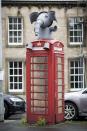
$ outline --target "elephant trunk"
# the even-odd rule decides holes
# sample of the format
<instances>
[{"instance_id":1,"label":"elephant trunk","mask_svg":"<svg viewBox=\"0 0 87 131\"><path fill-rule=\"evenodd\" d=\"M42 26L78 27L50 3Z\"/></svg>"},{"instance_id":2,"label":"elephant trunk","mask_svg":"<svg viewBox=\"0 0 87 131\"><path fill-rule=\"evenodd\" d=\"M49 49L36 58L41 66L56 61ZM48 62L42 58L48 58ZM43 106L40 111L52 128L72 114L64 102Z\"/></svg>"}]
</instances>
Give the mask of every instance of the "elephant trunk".
<instances>
[{"instance_id":1,"label":"elephant trunk","mask_svg":"<svg viewBox=\"0 0 87 131\"><path fill-rule=\"evenodd\" d=\"M34 31L35 31L35 35L38 36L40 34L42 25L43 25L43 21L39 20L37 22L36 20Z\"/></svg>"}]
</instances>

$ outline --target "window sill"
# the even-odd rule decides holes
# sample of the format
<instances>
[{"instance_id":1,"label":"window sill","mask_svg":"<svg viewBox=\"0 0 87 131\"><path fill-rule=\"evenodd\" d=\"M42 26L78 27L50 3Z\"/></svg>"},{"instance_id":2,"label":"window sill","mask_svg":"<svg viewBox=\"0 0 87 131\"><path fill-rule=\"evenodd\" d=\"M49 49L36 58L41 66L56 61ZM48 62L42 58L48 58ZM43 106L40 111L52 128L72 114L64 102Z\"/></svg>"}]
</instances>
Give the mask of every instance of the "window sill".
<instances>
[{"instance_id":1,"label":"window sill","mask_svg":"<svg viewBox=\"0 0 87 131\"><path fill-rule=\"evenodd\" d=\"M86 44L80 44L82 45L78 44L79 45L72 44L68 44L68 47L73 48L75 48L86 47Z\"/></svg>"},{"instance_id":2,"label":"window sill","mask_svg":"<svg viewBox=\"0 0 87 131\"><path fill-rule=\"evenodd\" d=\"M25 45L7 45L6 48L25 48L27 46Z\"/></svg>"},{"instance_id":3,"label":"window sill","mask_svg":"<svg viewBox=\"0 0 87 131\"><path fill-rule=\"evenodd\" d=\"M83 89L85 88L80 89L82 88L77 88L79 89L70 89L70 92L77 92L82 90Z\"/></svg>"},{"instance_id":4,"label":"window sill","mask_svg":"<svg viewBox=\"0 0 87 131\"><path fill-rule=\"evenodd\" d=\"M18 92L20 91L16 92L18 91L10 91L7 93L14 95L25 95L25 92L24 91Z\"/></svg>"},{"instance_id":5,"label":"window sill","mask_svg":"<svg viewBox=\"0 0 87 131\"><path fill-rule=\"evenodd\" d=\"M82 45L84 43L80 42L70 42L70 45Z\"/></svg>"}]
</instances>

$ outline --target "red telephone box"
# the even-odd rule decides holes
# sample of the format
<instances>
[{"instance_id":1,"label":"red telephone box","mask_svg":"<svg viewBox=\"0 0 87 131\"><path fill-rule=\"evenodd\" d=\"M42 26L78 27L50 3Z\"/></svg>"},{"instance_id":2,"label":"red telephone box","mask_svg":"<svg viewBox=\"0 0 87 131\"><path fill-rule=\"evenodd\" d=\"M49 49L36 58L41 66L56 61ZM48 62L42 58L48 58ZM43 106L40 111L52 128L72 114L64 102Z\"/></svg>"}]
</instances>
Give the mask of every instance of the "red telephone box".
<instances>
[{"instance_id":1,"label":"red telephone box","mask_svg":"<svg viewBox=\"0 0 87 131\"><path fill-rule=\"evenodd\" d=\"M30 123L34 123L41 117L45 118L47 122L51 124L60 122L64 120L64 51L63 49L64 47L62 43L58 41L50 40L40 40L32 42L27 48L26 57L26 93L27 101L26 99L27 107L27 121Z\"/></svg>"}]
</instances>

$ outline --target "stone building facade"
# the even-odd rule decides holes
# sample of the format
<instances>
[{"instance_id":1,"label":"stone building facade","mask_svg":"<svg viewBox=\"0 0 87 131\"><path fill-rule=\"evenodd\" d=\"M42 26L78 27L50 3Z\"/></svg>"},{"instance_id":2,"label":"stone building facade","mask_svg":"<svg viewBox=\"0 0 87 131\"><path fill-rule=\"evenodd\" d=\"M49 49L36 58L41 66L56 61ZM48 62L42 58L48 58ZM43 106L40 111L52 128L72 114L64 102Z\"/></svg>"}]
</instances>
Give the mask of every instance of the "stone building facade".
<instances>
[{"instance_id":1,"label":"stone building facade","mask_svg":"<svg viewBox=\"0 0 87 131\"><path fill-rule=\"evenodd\" d=\"M3 63L4 77L3 90L5 93L9 93L24 96L26 91L26 44L27 44L36 39L34 32L34 25L30 23L29 15L33 12L50 11L50 10L55 11L57 21L56 25L58 26L58 30L54 33L53 34L53 38L58 40L64 43L65 63L65 68L64 72L65 76L65 91L75 91L86 87L87 81L87 67L86 65L87 61L86 57L87 57L87 18L87 2L86 0L82 1L80 0L72 1L64 0L48 1L50 0L44 1L40 0L38 1L28 0L24 1L18 0L2 0L2 21L3 41Z\"/></svg>"}]
</instances>

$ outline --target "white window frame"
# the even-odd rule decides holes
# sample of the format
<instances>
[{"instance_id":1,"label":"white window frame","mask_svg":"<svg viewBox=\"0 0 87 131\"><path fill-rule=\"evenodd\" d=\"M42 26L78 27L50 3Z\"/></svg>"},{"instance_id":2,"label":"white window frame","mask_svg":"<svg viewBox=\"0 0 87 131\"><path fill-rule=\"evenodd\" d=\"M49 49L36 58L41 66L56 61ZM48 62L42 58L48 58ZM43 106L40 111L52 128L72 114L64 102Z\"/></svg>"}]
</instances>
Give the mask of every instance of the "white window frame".
<instances>
[{"instance_id":1,"label":"white window frame","mask_svg":"<svg viewBox=\"0 0 87 131\"><path fill-rule=\"evenodd\" d=\"M69 20L69 37L70 45L82 45L83 43L83 17L70 17ZM79 33L81 33L81 36L80 34L76 36L75 33L76 31L77 35ZM73 41L71 42L70 38L72 37ZM76 24L77 28L77 29L74 28ZM77 40L77 42L75 42L75 37ZM72 32L72 35L70 35L70 32ZM82 28L79 27L80 25L81 27ZM70 28L71 27L73 28ZM79 30L79 28L80 28L80 29ZM79 38L80 38L80 39L79 40Z\"/></svg>"},{"instance_id":2,"label":"white window frame","mask_svg":"<svg viewBox=\"0 0 87 131\"><path fill-rule=\"evenodd\" d=\"M72 59L74 60L70 60L69 63L69 80L73 75L74 80L71 81L70 79L70 91L78 91L82 89L84 89L84 80L85 79L84 76L84 70L85 66L84 61L82 58L83 66L80 66L81 59ZM75 83L76 81L79 85L82 81L82 88L77 87L79 88L77 88L75 87ZM78 69L83 69L83 73L82 74L78 73L78 74L75 73L75 69L77 69L79 73L80 70ZM74 66L72 67L70 65L71 62L74 62ZM78 62L78 67L75 66L75 62ZM74 73L71 73L72 68L74 70ZM76 75L78 78L77 82L76 80L75 82ZM72 89L71 86L71 82L74 86ZM83 80L79 80L82 78L79 77L80 75L83 79Z\"/></svg>"},{"instance_id":3,"label":"white window frame","mask_svg":"<svg viewBox=\"0 0 87 131\"><path fill-rule=\"evenodd\" d=\"M9 92L23 92L24 90L24 74L23 76L24 70L23 71L24 68L24 63L21 61L14 60L10 60L8 63L8 88ZM22 62L22 71L22 75L16 74L18 75L15 75L14 75L14 69L21 69L21 68L16 67L18 68L16 68L12 67L14 68L10 68L10 62L14 62L12 63L17 62ZM14 77L12 78L15 79L14 78L15 76L17 77L22 76L22 82L17 82L19 81L15 82L14 81L14 80L12 81L14 82L11 82L10 81L10 77ZM23 84L22 85L22 89L14 89L14 83L20 84L19 83ZM10 89L10 83L12 83L13 83L13 89ZM10 74L10 69L13 69L13 75ZM18 81L18 78L17 79Z\"/></svg>"},{"instance_id":4,"label":"white window frame","mask_svg":"<svg viewBox=\"0 0 87 131\"><path fill-rule=\"evenodd\" d=\"M19 45L23 45L23 18L22 17L10 16L8 18L8 45L17 45L15 46ZM13 28L15 24L12 22L12 24L9 23L9 19L11 18L15 19L13 18L17 18L17 24L16 22L17 28L17 29L11 29L10 30L9 25L12 25L12 28ZM9 38L12 37L14 41L14 35L14 31L17 32L17 37L16 35L17 41L17 42L11 42L10 43ZM18 18L21 18L21 29L18 29L18 22ZM22 32L21 33L21 37L20 35L21 41L22 42L18 42L18 37L20 37L18 35L18 31ZM10 35L10 31L12 31L13 32L13 36L11 36ZM12 20L12 21L13 21L14 20Z\"/></svg>"}]
</instances>

